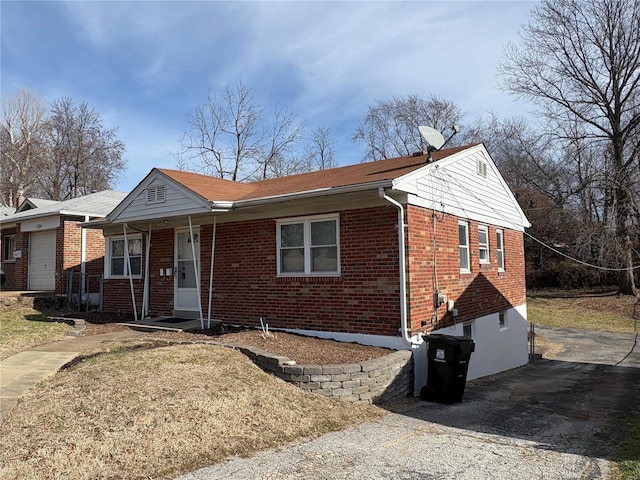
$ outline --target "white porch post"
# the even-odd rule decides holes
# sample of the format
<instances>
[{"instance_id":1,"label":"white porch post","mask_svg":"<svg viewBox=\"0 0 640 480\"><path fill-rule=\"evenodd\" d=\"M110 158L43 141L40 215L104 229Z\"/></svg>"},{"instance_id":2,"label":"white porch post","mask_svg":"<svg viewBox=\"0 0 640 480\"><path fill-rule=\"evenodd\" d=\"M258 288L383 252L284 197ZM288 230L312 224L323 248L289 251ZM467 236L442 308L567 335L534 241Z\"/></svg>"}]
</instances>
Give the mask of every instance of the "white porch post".
<instances>
[{"instance_id":1,"label":"white porch post","mask_svg":"<svg viewBox=\"0 0 640 480\"><path fill-rule=\"evenodd\" d=\"M134 316L136 323L138 319L137 312L137 308L135 299L135 295L132 276L130 259L128 249L129 251L129 247L127 233L127 224L123 222L123 228L125 244L124 246L125 254L125 258L127 266L128 271L128 275L130 286Z\"/></svg>"},{"instance_id":2,"label":"white porch post","mask_svg":"<svg viewBox=\"0 0 640 480\"><path fill-rule=\"evenodd\" d=\"M147 241L145 259L145 272L143 292L143 310L142 315L143 319L149 317L149 311L150 281L149 276L150 268L149 263L150 251L152 226L150 222L149 227L149 232L147 237Z\"/></svg>"},{"instance_id":3,"label":"white porch post","mask_svg":"<svg viewBox=\"0 0 640 480\"><path fill-rule=\"evenodd\" d=\"M204 322L202 309L201 298L201 289L200 278L198 268L198 264L197 259L195 253L195 240L193 236L193 232L191 216L188 217L189 223L189 229L191 241L192 255L194 267L194 271L196 283L197 295L199 311L201 327L204 331Z\"/></svg>"},{"instance_id":4,"label":"white porch post","mask_svg":"<svg viewBox=\"0 0 640 480\"><path fill-rule=\"evenodd\" d=\"M207 328L210 328L211 324L212 295L213 283L214 261L215 249L216 233L217 217L214 215L214 219L212 235L211 260L210 265L210 279L209 284L208 307L208 324Z\"/></svg>"}]
</instances>

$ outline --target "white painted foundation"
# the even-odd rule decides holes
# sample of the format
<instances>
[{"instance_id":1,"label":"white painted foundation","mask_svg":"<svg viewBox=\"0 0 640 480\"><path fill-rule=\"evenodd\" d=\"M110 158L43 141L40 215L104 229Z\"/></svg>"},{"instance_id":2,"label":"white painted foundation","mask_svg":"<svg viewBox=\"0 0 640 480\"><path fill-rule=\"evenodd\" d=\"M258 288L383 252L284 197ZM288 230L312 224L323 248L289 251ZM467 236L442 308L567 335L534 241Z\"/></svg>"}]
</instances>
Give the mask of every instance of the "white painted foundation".
<instances>
[{"instance_id":1,"label":"white painted foundation","mask_svg":"<svg viewBox=\"0 0 640 480\"><path fill-rule=\"evenodd\" d=\"M528 362L527 321L526 304L505 310L505 326L500 326L498 313L478 318L471 322L472 339L475 343L475 349L470 358L467 376L467 380L494 374L524 365ZM427 350L427 342L422 342L419 336L413 337L417 344L410 345L400 337L316 331L312 330L283 329L287 331L313 337L332 339L345 342L351 342L400 350L412 349L414 358L414 395L419 396L420 389L426 384L428 367ZM457 336L463 336L463 324L459 324L438 330L433 333Z\"/></svg>"}]
</instances>

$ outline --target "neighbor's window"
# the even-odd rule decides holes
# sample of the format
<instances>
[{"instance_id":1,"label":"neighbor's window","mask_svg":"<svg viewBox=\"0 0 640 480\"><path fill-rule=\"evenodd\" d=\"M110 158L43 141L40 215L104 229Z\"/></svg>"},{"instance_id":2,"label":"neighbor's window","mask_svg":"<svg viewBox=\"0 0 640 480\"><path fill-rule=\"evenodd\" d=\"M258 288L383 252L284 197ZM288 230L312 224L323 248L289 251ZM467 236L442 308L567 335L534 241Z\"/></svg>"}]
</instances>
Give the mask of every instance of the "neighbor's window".
<instances>
[{"instance_id":1,"label":"neighbor's window","mask_svg":"<svg viewBox=\"0 0 640 480\"><path fill-rule=\"evenodd\" d=\"M106 274L107 277L120 277L129 276L129 272L125 250L125 239L123 235L122 237L109 237L107 244L107 260L104 265L110 270ZM129 262L131 266L131 276L141 276L142 256L142 241L141 236L127 236Z\"/></svg>"},{"instance_id":2,"label":"neighbor's window","mask_svg":"<svg viewBox=\"0 0 640 480\"><path fill-rule=\"evenodd\" d=\"M488 228L488 226L480 225L478 228L479 255L479 263L490 263L489 252Z\"/></svg>"},{"instance_id":3,"label":"neighbor's window","mask_svg":"<svg viewBox=\"0 0 640 480\"><path fill-rule=\"evenodd\" d=\"M468 223L463 221L459 221L458 225L459 229L459 241L460 263L460 271L464 273L469 273L470 271L469 244Z\"/></svg>"},{"instance_id":4,"label":"neighbor's window","mask_svg":"<svg viewBox=\"0 0 640 480\"><path fill-rule=\"evenodd\" d=\"M3 255L2 257L3 261L15 261L14 256L13 258L13 253L16 249L16 237L14 233L10 235L5 235L2 239L2 245Z\"/></svg>"},{"instance_id":5,"label":"neighbor's window","mask_svg":"<svg viewBox=\"0 0 640 480\"><path fill-rule=\"evenodd\" d=\"M497 255L498 271L504 271L505 266L504 259L504 253L503 234L503 230L498 229L496 232L496 247Z\"/></svg>"},{"instance_id":6,"label":"neighbor's window","mask_svg":"<svg viewBox=\"0 0 640 480\"><path fill-rule=\"evenodd\" d=\"M339 216L313 217L283 220L277 223L278 260L278 275L336 275L340 274L339 251Z\"/></svg>"}]
</instances>

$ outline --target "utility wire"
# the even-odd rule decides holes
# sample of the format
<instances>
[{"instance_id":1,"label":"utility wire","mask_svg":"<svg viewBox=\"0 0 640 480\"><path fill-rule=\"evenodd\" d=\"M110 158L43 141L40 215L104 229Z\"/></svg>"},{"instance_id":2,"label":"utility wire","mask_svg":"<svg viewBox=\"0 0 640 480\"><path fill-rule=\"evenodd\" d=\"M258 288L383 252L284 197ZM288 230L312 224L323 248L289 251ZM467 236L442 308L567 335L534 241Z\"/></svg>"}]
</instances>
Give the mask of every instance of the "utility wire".
<instances>
[{"instance_id":1,"label":"utility wire","mask_svg":"<svg viewBox=\"0 0 640 480\"><path fill-rule=\"evenodd\" d=\"M635 270L640 268L640 264L632 267L619 268L604 267L579 260L564 253L556 249L545 243L523 230L523 233L546 248L562 256L579 264L596 269L615 272ZM497 211L494 207L489 204L469 189L464 189L469 193L479 202L489 209L499 217L500 217L512 225L513 221L505 216L502 212ZM465 188L451 173L445 171L444 173L450 178L452 182L456 184L461 188Z\"/></svg>"},{"instance_id":2,"label":"utility wire","mask_svg":"<svg viewBox=\"0 0 640 480\"><path fill-rule=\"evenodd\" d=\"M640 264L632 267L620 268L605 267L589 263L575 258L556 249L536 238L530 234L526 232L524 232L525 235L537 242L548 249L562 256L579 264L589 267L601 270L608 271L618 272L623 271L627 271L631 270L640 269Z\"/></svg>"}]
</instances>

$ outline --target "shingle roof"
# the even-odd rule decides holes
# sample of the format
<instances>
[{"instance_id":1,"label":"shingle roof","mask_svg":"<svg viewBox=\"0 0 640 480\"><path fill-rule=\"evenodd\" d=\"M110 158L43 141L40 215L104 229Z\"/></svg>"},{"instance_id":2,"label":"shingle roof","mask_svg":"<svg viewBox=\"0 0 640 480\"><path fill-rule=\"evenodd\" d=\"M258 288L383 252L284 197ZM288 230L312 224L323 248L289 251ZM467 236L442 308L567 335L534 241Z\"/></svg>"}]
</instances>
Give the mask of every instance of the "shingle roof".
<instances>
[{"instance_id":1,"label":"shingle roof","mask_svg":"<svg viewBox=\"0 0 640 480\"><path fill-rule=\"evenodd\" d=\"M395 179L426 165L426 155L402 157L358 164L259 181L242 183L189 172L165 169L158 170L208 200L225 201L234 201L251 200L323 189L352 186ZM432 153L433 161L440 160L468 148L474 145L466 145L437 151Z\"/></svg>"},{"instance_id":2,"label":"shingle roof","mask_svg":"<svg viewBox=\"0 0 640 480\"><path fill-rule=\"evenodd\" d=\"M41 206L11 215L0 218L0 223L13 222L29 218L60 214L80 215L84 215L96 217L104 217L112 210L126 197L126 193L107 190L64 201L50 201L44 202Z\"/></svg>"}]
</instances>

